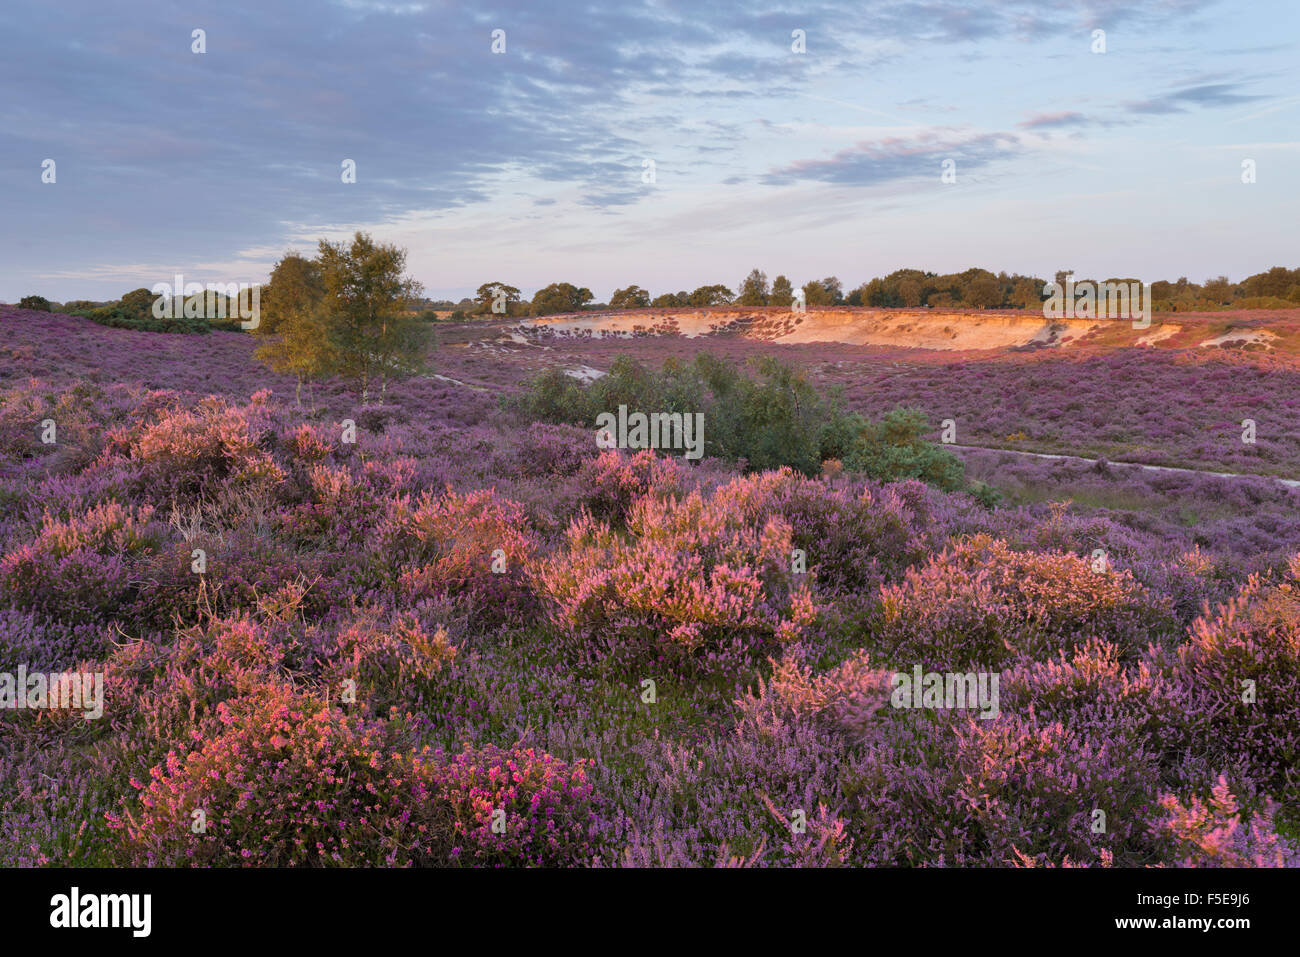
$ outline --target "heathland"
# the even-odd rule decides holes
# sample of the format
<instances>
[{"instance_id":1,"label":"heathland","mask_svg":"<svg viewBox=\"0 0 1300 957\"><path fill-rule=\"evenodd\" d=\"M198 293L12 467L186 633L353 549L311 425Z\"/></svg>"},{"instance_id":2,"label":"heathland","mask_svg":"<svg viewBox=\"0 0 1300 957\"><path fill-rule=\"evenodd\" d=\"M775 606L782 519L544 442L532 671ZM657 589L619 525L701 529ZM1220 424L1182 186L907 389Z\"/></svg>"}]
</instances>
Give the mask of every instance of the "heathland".
<instances>
[{"instance_id":1,"label":"heathland","mask_svg":"<svg viewBox=\"0 0 1300 957\"><path fill-rule=\"evenodd\" d=\"M676 306L431 323L419 359L364 398L339 377L301 382L260 362L271 337L231 331L172 336L43 311L0 308L0 669L103 675L103 717L39 708L0 708L0 864L763 865L1280 865L1300 862L1300 490L1278 479L1300 479L1300 311L1176 312L1143 329L1112 321L1049 322L1024 311ZM700 411L705 454L600 447L591 413L621 404L647 412ZM896 674L996 676L997 713L896 696Z\"/></svg>"}]
</instances>

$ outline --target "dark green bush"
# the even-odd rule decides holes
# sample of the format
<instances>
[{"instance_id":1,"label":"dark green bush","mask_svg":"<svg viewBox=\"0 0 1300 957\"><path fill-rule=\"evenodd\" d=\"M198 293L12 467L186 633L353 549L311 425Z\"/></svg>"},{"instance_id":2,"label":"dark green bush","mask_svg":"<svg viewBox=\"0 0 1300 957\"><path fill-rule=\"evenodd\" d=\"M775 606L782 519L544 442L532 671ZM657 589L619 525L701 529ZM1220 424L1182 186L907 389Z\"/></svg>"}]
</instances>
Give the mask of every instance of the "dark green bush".
<instances>
[{"instance_id":1,"label":"dark green bush","mask_svg":"<svg viewBox=\"0 0 1300 957\"><path fill-rule=\"evenodd\" d=\"M964 486L964 465L951 452L921 438L930 429L925 414L915 409L895 408L875 424L857 416L861 423L855 438L842 456L844 468L861 473L882 481L896 481L904 479L919 479L947 491L956 491Z\"/></svg>"},{"instance_id":2,"label":"dark green bush","mask_svg":"<svg viewBox=\"0 0 1300 957\"><path fill-rule=\"evenodd\" d=\"M837 401L821 397L803 373L768 356L751 363L748 374L735 364L704 353L688 364L670 358L657 372L624 355L616 359L609 373L587 386L555 367L533 378L522 395L504 399L502 405L526 418L593 428L600 413L616 413L622 404L631 412L704 413L704 455L731 461L744 460L750 472L789 466L806 475L818 475L823 460L839 459L845 468L885 482L917 478L949 491L963 487L964 466L952 453L921 438L929 428L923 413L898 408L877 422L841 410ZM996 492L982 492L981 502Z\"/></svg>"}]
</instances>

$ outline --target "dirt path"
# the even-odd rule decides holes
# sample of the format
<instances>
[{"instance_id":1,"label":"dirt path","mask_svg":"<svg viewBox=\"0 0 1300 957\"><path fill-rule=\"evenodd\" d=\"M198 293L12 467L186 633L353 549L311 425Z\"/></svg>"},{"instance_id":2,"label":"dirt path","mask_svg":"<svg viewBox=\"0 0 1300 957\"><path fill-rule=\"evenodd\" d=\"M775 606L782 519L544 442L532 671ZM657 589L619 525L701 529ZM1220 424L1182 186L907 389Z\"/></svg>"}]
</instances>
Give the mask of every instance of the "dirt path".
<instances>
[{"instance_id":1,"label":"dirt path","mask_svg":"<svg viewBox=\"0 0 1300 957\"><path fill-rule=\"evenodd\" d=\"M1247 473L1220 472L1177 467L1172 467L1106 460L1109 466L1198 475L1205 475L1224 478L1250 478L1271 479L1289 487L1300 488L1300 480L1281 478L1276 476ZM1096 464L1100 459L1061 454L1041 453L1000 448L950 444L945 447L961 450L972 450L1007 453L1005 454Z\"/></svg>"}]
</instances>

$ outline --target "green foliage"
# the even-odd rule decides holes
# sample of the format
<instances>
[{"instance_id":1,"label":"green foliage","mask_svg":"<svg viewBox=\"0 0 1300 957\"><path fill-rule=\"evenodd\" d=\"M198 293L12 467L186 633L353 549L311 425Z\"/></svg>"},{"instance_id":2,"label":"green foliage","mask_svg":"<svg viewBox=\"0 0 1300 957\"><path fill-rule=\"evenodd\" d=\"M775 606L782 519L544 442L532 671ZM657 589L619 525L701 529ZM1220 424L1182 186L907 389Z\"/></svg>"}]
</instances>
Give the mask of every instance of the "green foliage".
<instances>
[{"instance_id":1,"label":"green foliage","mask_svg":"<svg viewBox=\"0 0 1300 957\"><path fill-rule=\"evenodd\" d=\"M842 459L844 467L882 481L896 481L904 479L919 479L947 491L959 490L964 485L964 465L950 451L922 439L929 427L925 414L916 409L898 408L889 412L878 422L870 422L858 416L853 428L855 435L843 450Z\"/></svg>"},{"instance_id":2,"label":"green foliage","mask_svg":"<svg viewBox=\"0 0 1300 957\"><path fill-rule=\"evenodd\" d=\"M886 481L916 478L949 490L963 487L963 465L949 452L920 438L929 429L922 413L898 408L874 424L859 415L842 413L837 400L821 397L803 372L769 357L754 360L746 372L727 360L701 352L690 364L670 359L656 372L627 356L618 356L608 374L587 385L555 368L534 377L523 394L502 400L504 407L524 417L593 428L600 413L617 413L621 404L631 412L704 413L704 455L731 461L743 460L751 472L789 466L806 475L817 475L824 459L840 459L846 468Z\"/></svg>"},{"instance_id":3,"label":"green foliage","mask_svg":"<svg viewBox=\"0 0 1300 957\"><path fill-rule=\"evenodd\" d=\"M538 291L532 301L532 314L538 316L579 311L595 297L589 289L576 287L569 283L554 283Z\"/></svg>"},{"instance_id":4,"label":"green foliage","mask_svg":"<svg viewBox=\"0 0 1300 957\"><path fill-rule=\"evenodd\" d=\"M338 358L333 348L326 322L325 304L326 286L320 262L289 253L275 265L262 297L262 318L256 333L261 335L277 334L255 352L255 356L276 371L295 375L298 381L297 398L300 405L302 382L321 379L335 368Z\"/></svg>"},{"instance_id":5,"label":"green foliage","mask_svg":"<svg viewBox=\"0 0 1300 957\"><path fill-rule=\"evenodd\" d=\"M540 373L528 382L526 390L520 397L502 397L503 406L522 415L525 419L579 425L584 425L594 422L594 416L587 414L591 403L588 393L581 386L576 378L568 375L561 369L553 367Z\"/></svg>"},{"instance_id":6,"label":"green foliage","mask_svg":"<svg viewBox=\"0 0 1300 957\"><path fill-rule=\"evenodd\" d=\"M37 295L30 295L22 298L18 304L19 308L51 312L51 304L49 300L44 297Z\"/></svg>"},{"instance_id":7,"label":"green foliage","mask_svg":"<svg viewBox=\"0 0 1300 957\"><path fill-rule=\"evenodd\" d=\"M766 274L760 270L754 268L742 282L737 300L738 304L746 306L759 306L767 304L769 296L768 280Z\"/></svg>"},{"instance_id":8,"label":"green foliage","mask_svg":"<svg viewBox=\"0 0 1300 957\"><path fill-rule=\"evenodd\" d=\"M996 508L1003 498L1000 490L982 481L977 481L967 490L981 505L990 510Z\"/></svg>"},{"instance_id":9,"label":"green foliage","mask_svg":"<svg viewBox=\"0 0 1300 957\"><path fill-rule=\"evenodd\" d=\"M1014 307L1037 310L1041 308L1044 279L1003 272L995 274L985 269L974 267L959 273L941 275L917 269L901 269L882 277L877 277L859 286L846 301L869 307L902 308L993 308Z\"/></svg>"},{"instance_id":10,"label":"green foliage","mask_svg":"<svg viewBox=\"0 0 1300 957\"><path fill-rule=\"evenodd\" d=\"M362 403L368 401L373 380L379 379L381 395L386 393L387 380L415 374L421 368L427 343L426 328L409 314L409 302L421 293L420 284L404 276L406 253L391 244L376 244L369 235L358 232L350 245L320 241L318 258L325 295L321 305L329 352L329 367L352 382Z\"/></svg>"},{"instance_id":11,"label":"green foliage","mask_svg":"<svg viewBox=\"0 0 1300 957\"><path fill-rule=\"evenodd\" d=\"M730 289L720 284L699 287L688 296L688 305L697 307L718 305L730 303L734 297Z\"/></svg>"},{"instance_id":12,"label":"green foliage","mask_svg":"<svg viewBox=\"0 0 1300 957\"><path fill-rule=\"evenodd\" d=\"M505 312L497 314L514 314L518 311L517 307L521 300L521 293L520 289L501 282L492 282L484 284L477 288L475 301L477 305L475 312L479 314L493 314L494 304L500 302Z\"/></svg>"},{"instance_id":13,"label":"green foliage","mask_svg":"<svg viewBox=\"0 0 1300 957\"><path fill-rule=\"evenodd\" d=\"M188 334L205 334L213 329L232 330L238 331L240 327L237 320L232 322L212 321L204 317L209 314L215 314L215 310L201 309L199 297L192 297L190 315L186 316L185 301L179 300L173 304L173 318L154 316L154 305L159 296L148 289L140 288L126 293L119 300L100 305L70 303L66 309L67 314L81 317L109 327L143 331ZM237 310L226 314L237 316Z\"/></svg>"},{"instance_id":14,"label":"green foliage","mask_svg":"<svg viewBox=\"0 0 1300 957\"><path fill-rule=\"evenodd\" d=\"M768 300L768 304L776 306L791 306L793 302L793 288L789 279L783 275L778 275L773 281L771 291Z\"/></svg>"},{"instance_id":15,"label":"green foliage","mask_svg":"<svg viewBox=\"0 0 1300 957\"><path fill-rule=\"evenodd\" d=\"M814 280L804 285L803 289L807 306L830 306L843 304L842 286L838 278L832 276L821 280Z\"/></svg>"},{"instance_id":16,"label":"green foliage","mask_svg":"<svg viewBox=\"0 0 1300 957\"><path fill-rule=\"evenodd\" d=\"M651 304L655 308L677 308L684 307L689 305L689 295L684 291L677 293L666 293L659 296L655 297Z\"/></svg>"},{"instance_id":17,"label":"green foliage","mask_svg":"<svg viewBox=\"0 0 1300 957\"><path fill-rule=\"evenodd\" d=\"M649 293L644 289L636 285L631 285L623 289L616 290L611 297L609 305L613 309L625 309L651 306Z\"/></svg>"},{"instance_id":18,"label":"green foliage","mask_svg":"<svg viewBox=\"0 0 1300 957\"><path fill-rule=\"evenodd\" d=\"M320 263L289 251L274 265L268 283L262 288L260 322L255 331L256 335L269 336L280 331L282 324L296 320L303 312L318 306L325 293Z\"/></svg>"}]
</instances>

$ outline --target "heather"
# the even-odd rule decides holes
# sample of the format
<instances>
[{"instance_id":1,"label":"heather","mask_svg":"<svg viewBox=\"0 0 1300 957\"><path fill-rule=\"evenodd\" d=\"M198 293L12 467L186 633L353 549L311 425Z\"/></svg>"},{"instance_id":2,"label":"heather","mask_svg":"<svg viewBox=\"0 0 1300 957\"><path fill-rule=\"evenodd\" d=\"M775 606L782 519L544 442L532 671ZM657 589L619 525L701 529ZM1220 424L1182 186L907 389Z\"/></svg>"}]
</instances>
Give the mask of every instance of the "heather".
<instances>
[{"instance_id":1,"label":"heather","mask_svg":"<svg viewBox=\"0 0 1300 957\"><path fill-rule=\"evenodd\" d=\"M389 383L383 400L361 405L342 384L326 380L298 395L296 377L258 367L248 335L166 336L96 326L53 313L8 313L0 397L0 669L103 672L105 716L0 708L0 862L10 865L391 866L1293 866L1297 859L1300 738L1300 493L1266 478L1231 479L961 451L966 476L998 492L870 469L871 454L808 468L712 453L699 462L649 450L600 449L589 426L505 409L543 363L560 369L573 355L518 345L516 358L473 343L436 352L436 374ZM950 707L895 707L892 677L922 671L994 673L1000 681L997 717ZM857 436L908 451L915 421L877 407ZM41 441L43 420L56 422L57 441Z\"/></svg>"}]
</instances>

